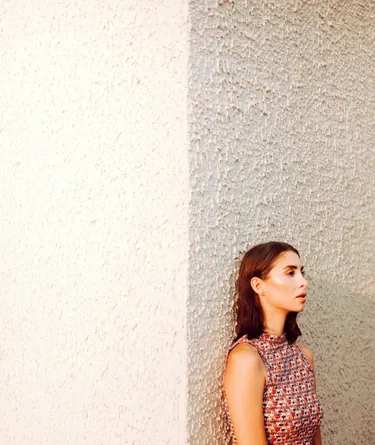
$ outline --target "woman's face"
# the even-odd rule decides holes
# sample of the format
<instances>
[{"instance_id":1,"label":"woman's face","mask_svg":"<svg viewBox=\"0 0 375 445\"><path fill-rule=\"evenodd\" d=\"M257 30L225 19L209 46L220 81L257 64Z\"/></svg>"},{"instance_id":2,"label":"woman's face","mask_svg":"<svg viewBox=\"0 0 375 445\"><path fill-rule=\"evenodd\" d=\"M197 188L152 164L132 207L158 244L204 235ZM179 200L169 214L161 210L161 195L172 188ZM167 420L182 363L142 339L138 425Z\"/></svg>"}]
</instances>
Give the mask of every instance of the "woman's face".
<instances>
[{"instance_id":1,"label":"woman's face","mask_svg":"<svg viewBox=\"0 0 375 445\"><path fill-rule=\"evenodd\" d=\"M303 311L308 283L304 276L303 267L299 257L294 251L286 251L279 256L274 263L273 267L268 276L263 282L263 294L262 298L269 308L271 306L276 309L280 309L289 312L298 312Z\"/></svg>"}]
</instances>

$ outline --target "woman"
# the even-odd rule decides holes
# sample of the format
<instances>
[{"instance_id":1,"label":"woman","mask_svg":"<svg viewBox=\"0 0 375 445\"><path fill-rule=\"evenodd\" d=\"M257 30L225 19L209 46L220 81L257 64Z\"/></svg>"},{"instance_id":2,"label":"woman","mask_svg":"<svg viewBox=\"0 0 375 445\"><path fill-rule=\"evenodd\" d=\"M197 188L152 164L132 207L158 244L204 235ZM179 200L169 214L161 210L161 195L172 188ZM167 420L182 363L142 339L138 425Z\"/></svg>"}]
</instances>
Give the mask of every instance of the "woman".
<instances>
[{"instance_id":1,"label":"woman","mask_svg":"<svg viewBox=\"0 0 375 445\"><path fill-rule=\"evenodd\" d=\"M303 311L306 300L307 284L298 251L290 245L282 242L269 242L254 246L245 254L240 267L237 283L237 336L228 353L224 378L224 391L226 408L229 421L233 445L269 445L273 444L290 445L321 445L320 424L323 416L316 390L313 355L310 349L296 340L301 334L296 319L298 313Z\"/></svg>"}]
</instances>

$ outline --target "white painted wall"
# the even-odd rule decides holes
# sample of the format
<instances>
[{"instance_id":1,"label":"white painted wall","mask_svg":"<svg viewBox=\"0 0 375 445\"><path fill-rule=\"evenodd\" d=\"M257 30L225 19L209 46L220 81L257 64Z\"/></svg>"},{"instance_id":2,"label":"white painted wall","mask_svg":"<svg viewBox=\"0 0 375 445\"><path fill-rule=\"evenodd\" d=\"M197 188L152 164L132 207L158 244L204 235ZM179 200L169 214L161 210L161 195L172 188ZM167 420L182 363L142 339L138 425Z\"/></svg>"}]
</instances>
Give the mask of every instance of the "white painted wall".
<instances>
[{"instance_id":1,"label":"white painted wall","mask_svg":"<svg viewBox=\"0 0 375 445\"><path fill-rule=\"evenodd\" d=\"M0 195L1 217L0 257L1 293L0 334L0 444L5 445L117 445L136 445L185 444L186 396L186 317L188 240L187 236L188 176L186 99L187 95L187 7L184 1L97 0L56 2L16 0L2 2L0 7L1 53L0 87L1 109L0 134Z\"/></svg>"}]
</instances>

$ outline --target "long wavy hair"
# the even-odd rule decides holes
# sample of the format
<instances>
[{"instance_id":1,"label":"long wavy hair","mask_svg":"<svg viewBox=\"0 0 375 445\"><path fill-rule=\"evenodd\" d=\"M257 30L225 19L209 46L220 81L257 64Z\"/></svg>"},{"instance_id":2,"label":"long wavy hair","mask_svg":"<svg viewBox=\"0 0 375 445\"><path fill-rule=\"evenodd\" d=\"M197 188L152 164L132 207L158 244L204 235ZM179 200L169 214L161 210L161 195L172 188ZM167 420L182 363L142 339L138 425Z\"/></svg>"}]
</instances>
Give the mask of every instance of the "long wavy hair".
<instances>
[{"instance_id":1,"label":"long wavy hair","mask_svg":"<svg viewBox=\"0 0 375 445\"><path fill-rule=\"evenodd\" d=\"M283 242L272 241L256 245L246 252L243 258L240 266L238 278L236 282L237 302L236 312L237 320L235 341L246 334L249 339L257 338L265 331L264 320L264 314L258 294L252 288L250 282L253 277L258 277L262 279L266 279L276 260L283 252L290 251L294 252L299 256L299 252L292 246ZM289 343L294 343L301 334L296 318L298 312L290 312L287 316L284 329L285 334Z\"/></svg>"}]
</instances>

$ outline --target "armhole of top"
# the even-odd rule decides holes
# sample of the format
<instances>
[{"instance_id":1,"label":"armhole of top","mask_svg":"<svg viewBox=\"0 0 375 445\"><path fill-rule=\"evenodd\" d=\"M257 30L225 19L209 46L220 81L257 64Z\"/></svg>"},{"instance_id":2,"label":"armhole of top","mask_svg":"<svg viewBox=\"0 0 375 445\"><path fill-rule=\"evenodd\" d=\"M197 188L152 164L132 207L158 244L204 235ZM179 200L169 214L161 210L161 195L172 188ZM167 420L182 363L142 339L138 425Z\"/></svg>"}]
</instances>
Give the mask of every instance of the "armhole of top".
<instances>
[{"instance_id":1,"label":"armhole of top","mask_svg":"<svg viewBox=\"0 0 375 445\"><path fill-rule=\"evenodd\" d=\"M264 358L257 348L256 348L246 336L243 336L230 346L226 356L225 363L225 367L226 367L230 352L239 344L243 343L247 343L254 347L257 351L265 367L266 371L266 379L264 387L264 393L272 381L272 377L271 373L270 368L266 363Z\"/></svg>"},{"instance_id":2,"label":"armhole of top","mask_svg":"<svg viewBox=\"0 0 375 445\"><path fill-rule=\"evenodd\" d=\"M302 359L308 367L309 369L313 374L313 375L315 374L314 370L311 365L309 361L299 345L298 344L296 340L295 344L302 358Z\"/></svg>"}]
</instances>

